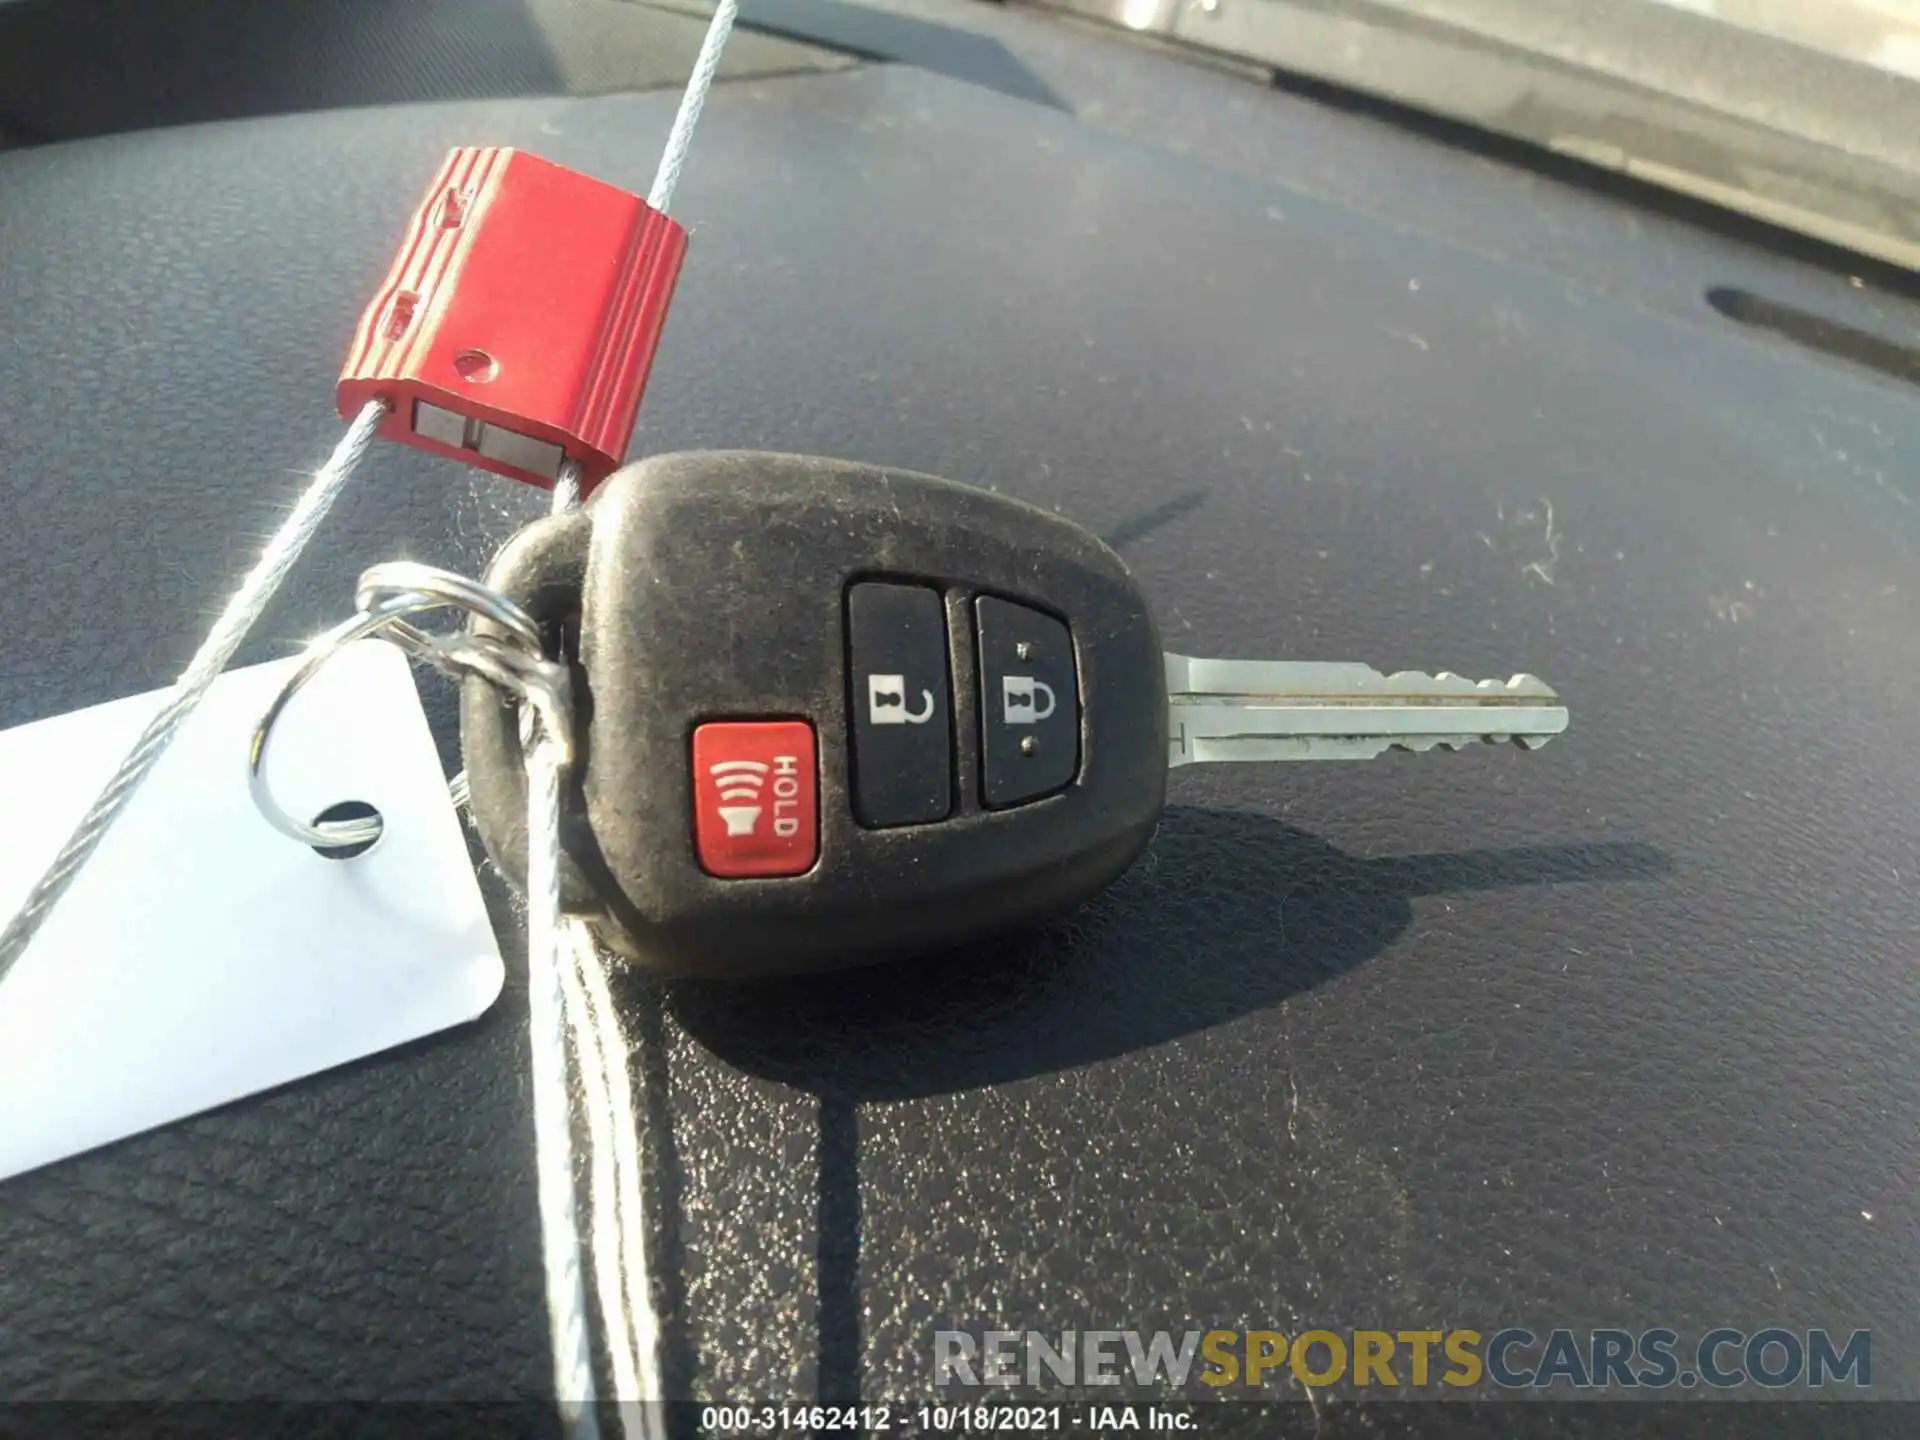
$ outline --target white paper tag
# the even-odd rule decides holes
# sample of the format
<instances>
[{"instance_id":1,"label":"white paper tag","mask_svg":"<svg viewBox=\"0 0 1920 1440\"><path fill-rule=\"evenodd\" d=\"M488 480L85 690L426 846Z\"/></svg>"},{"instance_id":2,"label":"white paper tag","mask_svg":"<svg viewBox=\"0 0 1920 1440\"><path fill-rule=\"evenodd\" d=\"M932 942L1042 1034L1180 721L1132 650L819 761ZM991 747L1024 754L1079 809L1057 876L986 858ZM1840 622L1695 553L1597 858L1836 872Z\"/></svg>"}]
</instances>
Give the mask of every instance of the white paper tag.
<instances>
[{"instance_id":1,"label":"white paper tag","mask_svg":"<svg viewBox=\"0 0 1920 1440\"><path fill-rule=\"evenodd\" d=\"M501 958L406 658L372 639L346 649L317 675L280 717L269 758L269 780L282 807L304 819L346 799L372 803L386 821L379 843L353 860L330 860L271 829L252 805L246 779L252 727L299 658L231 672L218 680L0 989L0 1179L467 1021L487 1010L504 982ZM158 691L0 732L0 916L11 915L166 695Z\"/></svg>"}]
</instances>

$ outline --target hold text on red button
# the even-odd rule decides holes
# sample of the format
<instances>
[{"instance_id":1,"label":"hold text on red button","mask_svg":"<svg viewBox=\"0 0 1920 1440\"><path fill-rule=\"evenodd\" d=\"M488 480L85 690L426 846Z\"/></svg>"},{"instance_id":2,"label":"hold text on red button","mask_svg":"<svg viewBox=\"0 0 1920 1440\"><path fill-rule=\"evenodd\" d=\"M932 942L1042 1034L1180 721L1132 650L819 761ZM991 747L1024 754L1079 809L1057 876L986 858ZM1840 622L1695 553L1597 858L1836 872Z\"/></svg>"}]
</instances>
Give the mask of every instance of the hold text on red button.
<instances>
[{"instance_id":1,"label":"hold text on red button","mask_svg":"<svg viewBox=\"0 0 1920 1440\"><path fill-rule=\"evenodd\" d=\"M817 857L817 771L814 731L807 721L711 722L697 727L693 734L692 759L695 841L700 864L709 874L724 878L793 876L811 869Z\"/></svg>"}]
</instances>

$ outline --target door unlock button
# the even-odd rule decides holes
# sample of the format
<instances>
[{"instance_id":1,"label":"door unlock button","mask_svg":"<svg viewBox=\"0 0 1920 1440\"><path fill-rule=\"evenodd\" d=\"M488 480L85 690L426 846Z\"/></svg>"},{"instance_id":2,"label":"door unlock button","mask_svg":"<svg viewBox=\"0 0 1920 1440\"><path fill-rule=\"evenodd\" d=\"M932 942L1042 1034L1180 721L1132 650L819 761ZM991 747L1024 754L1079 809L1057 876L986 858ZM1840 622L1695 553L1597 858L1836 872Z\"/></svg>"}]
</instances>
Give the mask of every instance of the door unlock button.
<instances>
[{"instance_id":1,"label":"door unlock button","mask_svg":"<svg viewBox=\"0 0 1920 1440\"><path fill-rule=\"evenodd\" d=\"M853 789L855 817L869 829L944 820L952 808L953 772L947 631L943 600L936 590L922 585L862 582L847 590Z\"/></svg>"}]
</instances>

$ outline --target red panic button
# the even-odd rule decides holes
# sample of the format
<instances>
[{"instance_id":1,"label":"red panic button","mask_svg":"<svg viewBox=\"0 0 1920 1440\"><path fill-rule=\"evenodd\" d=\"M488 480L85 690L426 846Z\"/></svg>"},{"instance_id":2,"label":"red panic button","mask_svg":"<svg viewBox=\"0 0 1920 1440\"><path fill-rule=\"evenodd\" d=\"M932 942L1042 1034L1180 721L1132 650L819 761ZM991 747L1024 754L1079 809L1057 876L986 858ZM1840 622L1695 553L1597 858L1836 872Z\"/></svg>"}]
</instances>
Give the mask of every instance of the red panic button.
<instances>
[{"instance_id":1,"label":"red panic button","mask_svg":"<svg viewBox=\"0 0 1920 1440\"><path fill-rule=\"evenodd\" d=\"M699 862L708 873L721 878L793 876L811 869L817 857L817 772L814 729L806 721L709 723L696 727L692 742L694 831Z\"/></svg>"}]
</instances>

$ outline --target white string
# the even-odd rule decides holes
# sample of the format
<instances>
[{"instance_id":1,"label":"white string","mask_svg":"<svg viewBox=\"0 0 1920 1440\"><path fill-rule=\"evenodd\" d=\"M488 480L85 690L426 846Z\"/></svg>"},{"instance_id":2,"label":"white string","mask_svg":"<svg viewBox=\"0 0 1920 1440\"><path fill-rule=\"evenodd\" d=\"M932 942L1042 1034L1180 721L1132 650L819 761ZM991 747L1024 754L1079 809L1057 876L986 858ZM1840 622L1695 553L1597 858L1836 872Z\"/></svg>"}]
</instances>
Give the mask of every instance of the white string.
<instances>
[{"instance_id":1,"label":"white string","mask_svg":"<svg viewBox=\"0 0 1920 1440\"><path fill-rule=\"evenodd\" d=\"M573 964L561 967L568 1029L579 1064L582 1096L592 1148L589 1189L596 1291L605 1326L616 1397L626 1440L657 1440L662 1435L656 1403L663 1397L658 1361L658 1319L652 1302L638 1119L629 1072L630 1048L618 1020L597 945L587 924L570 918L562 921ZM564 514L580 506L578 465L563 465L552 494L552 514Z\"/></svg>"},{"instance_id":2,"label":"white string","mask_svg":"<svg viewBox=\"0 0 1920 1440\"><path fill-rule=\"evenodd\" d=\"M627 1061L624 1045L613 1055L603 1046L601 1033L594 1026L582 976L598 963L583 924L557 915L556 946L564 944L572 960L569 964L556 953L553 962L562 987L564 1033L560 1045L570 1039L578 1065L582 1107L587 1120L590 1146L589 1203L595 1287L606 1335L616 1401L633 1402L642 1397L633 1326L618 1258L621 1252L618 1233L624 1218L619 1202L614 1152L621 1118L614 1114L608 1072L616 1064L624 1071ZM562 465L552 492L551 512L558 516L578 508L581 470L576 462ZM564 1052L556 1064L564 1067Z\"/></svg>"},{"instance_id":3,"label":"white string","mask_svg":"<svg viewBox=\"0 0 1920 1440\"><path fill-rule=\"evenodd\" d=\"M560 816L563 761L561 744L541 726L526 754L529 835L527 869L529 1010L537 1188L546 1294L557 1403L567 1440L598 1440L599 1431L573 1169L572 1121L566 1068L567 1046L561 945L565 926L560 911Z\"/></svg>"},{"instance_id":4,"label":"white string","mask_svg":"<svg viewBox=\"0 0 1920 1440\"><path fill-rule=\"evenodd\" d=\"M628 1068L630 1049L615 1010L597 945L587 924L574 919L569 923L574 961L574 983L567 1000L586 1021L570 1025L577 1043L601 1056L599 1106L605 1116L613 1174L609 1177L600 1167L601 1156L596 1153L593 1205L595 1221L595 1266L599 1276L603 1311L611 1306L619 1312L618 1339L629 1347L633 1384L620 1397L623 1429L629 1440L658 1440L663 1435L657 1403L664 1398L658 1361L659 1323L653 1303L646 1226L639 1122ZM612 1244L608 1244L598 1223L603 1210L611 1215Z\"/></svg>"},{"instance_id":5,"label":"white string","mask_svg":"<svg viewBox=\"0 0 1920 1440\"><path fill-rule=\"evenodd\" d=\"M59 852L0 934L0 984L4 981L43 924L266 609L369 448L389 407L377 399L364 407L273 536L174 685L171 697L142 733Z\"/></svg>"},{"instance_id":6,"label":"white string","mask_svg":"<svg viewBox=\"0 0 1920 1440\"><path fill-rule=\"evenodd\" d=\"M625 1055L608 1056L595 1029L586 1022L591 1013L582 978L582 927L572 921L563 921L564 940L574 963L560 965L567 1027L579 1065L581 1098L589 1129L590 1157L589 1204L595 1286L604 1325L616 1400L627 1402L641 1397L632 1323L619 1264L619 1229L622 1219L616 1190L615 1127L608 1078L609 1066L625 1063Z\"/></svg>"},{"instance_id":7,"label":"white string","mask_svg":"<svg viewBox=\"0 0 1920 1440\"><path fill-rule=\"evenodd\" d=\"M664 213L668 210L685 162L695 128L738 13L738 0L719 0L711 20L670 132L647 202L654 210Z\"/></svg>"}]
</instances>

